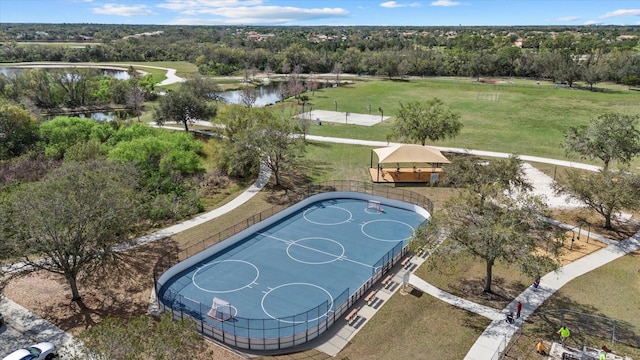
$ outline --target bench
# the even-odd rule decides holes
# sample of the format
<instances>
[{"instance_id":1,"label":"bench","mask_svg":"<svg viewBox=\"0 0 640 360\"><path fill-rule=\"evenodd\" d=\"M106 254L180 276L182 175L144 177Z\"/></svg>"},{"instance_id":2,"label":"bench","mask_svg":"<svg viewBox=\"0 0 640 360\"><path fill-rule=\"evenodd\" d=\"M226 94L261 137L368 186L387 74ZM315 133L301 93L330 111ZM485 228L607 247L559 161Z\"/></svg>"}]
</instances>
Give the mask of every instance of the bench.
<instances>
[{"instance_id":1,"label":"bench","mask_svg":"<svg viewBox=\"0 0 640 360\"><path fill-rule=\"evenodd\" d=\"M403 267L407 265L411 259L411 256L406 257L401 263L402 268Z\"/></svg>"},{"instance_id":2,"label":"bench","mask_svg":"<svg viewBox=\"0 0 640 360\"><path fill-rule=\"evenodd\" d=\"M371 299L372 300L375 295L376 295L377 291L378 290L374 290L370 292L364 299L364 301L368 303Z\"/></svg>"},{"instance_id":3,"label":"bench","mask_svg":"<svg viewBox=\"0 0 640 360\"><path fill-rule=\"evenodd\" d=\"M393 277L392 275L388 275L387 277L382 280L381 284L384 285L388 284L392 279Z\"/></svg>"},{"instance_id":4,"label":"bench","mask_svg":"<svg viewBox=\"0 0 640 360\"><path fill-rule=\"evenodd\" d=\"M359 309L360 308L356 307L350 312L348 314L345 318L346 321L348 322L354 318L357 313L358 313Z\"/></svg>"}]
</instances>

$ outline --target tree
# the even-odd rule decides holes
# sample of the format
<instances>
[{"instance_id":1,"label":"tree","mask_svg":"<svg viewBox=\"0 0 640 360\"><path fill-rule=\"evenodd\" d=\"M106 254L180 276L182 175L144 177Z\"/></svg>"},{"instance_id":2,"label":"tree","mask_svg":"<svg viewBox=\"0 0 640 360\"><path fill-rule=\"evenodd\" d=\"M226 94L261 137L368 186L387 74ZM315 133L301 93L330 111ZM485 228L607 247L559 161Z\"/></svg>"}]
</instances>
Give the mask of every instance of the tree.
<instances>
[{"instance_id":1,"label":"tree","mask_svg":"<svg viewBox=\"0 0 640 360\"><path fill-rule=\"evenodd\" d=\"M38 140L38 127L34 118L25 110L19 106L0 99L0 159L4 159L19 156Z\"/></svg>"},{"instance_id":2,"label":"tree","mask_svg":"<svg viewBox=\"0 0 640 360\"><path fill-rule=\"evenodd\" d=\"M145 100L145 92L143 88L138 85L138 77L129 80L129 85L126 92L126 102L129 107L133 109L136 115L139 123L140 121L140 114L142 110L142 106Z\"/></svg>"},{"instance_id":3,"label":"tree","mask_svg":"<svg viewBox=\"0 0 640 360\"><path fill-rule=\"evenodd\" d=\"M159 105L154 112L154 119L157 124L161 126L168 121L174 121L179 124L181 123L184 125L185 131L189 131L188 125L195 123L196 120L203 119L207 119L215 113L215 109L207 104L206 100L185 89L181 88L177 91L168 92L165 96L160 98Z\"/></svg>"},{"instance_id":4,"label":"tree","mask_svg":"<svg viewBox=\"0 0 640 360\"><path fill-rule=\"evenodd\" d=\"M520 271L532 277L553 268L557 265L551 256L535 254L538 238L547 239L552 233L542 219L547 210L545 204L537 197L529 194L530 185L524 177L520 160L515 157L507 159L493 160L486 164L469 157L452 161L451 170L456 174L467 174L455 184L466 188L448 200L441 211L437 211L429 222L427 231L418 232L418 245L440 243L442 235L447 239L435 251L433 258L445 259L465 254L484 260L486 267L486 275L483 292L491 292L493 266L499 261L520 266Z\"/></svg>"},{"instance_id":5,"label":"tree","mask_svg":"<svg viewBox=\"0 0 640 360\"><path fill-rule=\"evenodd\" d=\"M532 277L554 266L554 262L550 257L534 254L538 237L544 237L543 233L548 232L547 224L543 222L541 215L545 213L545 206L539 199L522 192L512 196L499 195L486 202L479 201L478 194L464 189L461 193L449 199L441 211L437 211L431 221L432 231L446 234L446 241L435 250L434 258L454 257L465 253L483 260L486 266L486 275L483 292L491 293L493 266L500 261L509 264L519 264L522 272Z\"/></svg>"},{"instance_id":6,"label":"tree","mask_svg":"<svg viewBox=\"0 0 640 360\"><path fill-rule=\"evenodd\" d=\"M220 98L217 93L218 89L216 84L212 79L196 76L196 77L182 83L177 91L170 91L165 96L160 98L159 107L155 108L154 115L154 121L160 126L169 121L173 121L184 124L185 131L189 131L188 125L194 123L198 120L204 120L215 115L217 109L215 105L209 102L219 100Z\"/></svg>"},{"instance_id":7,"label":"tree","mask_svg":"<svg viewBox=\"0 0 640 360\"><path fill-rule=\"evenodd\" d=\"M27 271L43 270L64 276L70 287L73 302L82 300L77 285L84 277L108 266L116 257L114 246L126 242L130 238L132 227L139 219L138 203L135 188L138 182L136 170L131 166L103 161L92 161L76 163L67 163L53 171L40 181L28 184L16 193L11 209L11 222L15 232L12 237L12 245L17 256L26 266Z\"/></svg>"},{"instance_id":8,"label":"tree","mask_svg":"<svg viewBox=\"0 0 640 360\"><path fill-rule=\"evenodd\" d=\"M555 183L554 187L557 193L561 194L565 194L572 198L584 203L591 209L602 216L605 220L604 229L612 229L611 219L623 210L634 210L640 208L640 176L624 171L615 171L605 168L598 172L591 172L587 173L575 171L567 172L566 184L562 185Z\"/></svg>"},{"instance_id":9,"label":"tree","mask_svg":"<svg viewBox=\"0 0 640 360\"><path fill-rule=\"evenodd\" d=\"M222 155L218 160L218 166L226 168L228 173L245 173L257 170L259 164L266 166L272 171L275 177L276 186L280 186L282 173L287 167L293 165L297 156L303 151L303 140L295 136L296 123L284 114L276 114L264 108L246 108L239 106L233 106L220 113L220 119L225 123L225 137L226 143Z\"/></svg>"},{"instance_id":10,"label":"tree","mask_svg":"<svg viewBox=\"0 0 640 360\"><path fill-rule=\"evenodd\" d=\"M107 318L87 331L82 338L84 344L81 354L83 359L98 360L123 360L144 358L161 359L202 359L211 358L211 354L203 353L204 348L204 341L197 333L193 323L187 320L173 321L170 315L165 313L158 320L147 315L142 315L127 319Z\"/></svg>"},{"instance_id":11,"label":"tree","mask_svg":"<svg viewBox=\"0 0 640 360\"><path fill-rule=\"evenodd\" d=\"M266 166L273 172L275 179L275 185L280 187L282 173L288 166L292 166L295 162L295 160L302 152L304 148L300 139L294 136L295 130L295 123L283 114L277 115L267 110L261 109L260 120L255 122L253 127L248 132L249 138L247 139L250 146L246 149L255 153L259 158L262 164Z\"/></svg>"},{"instance_id":12,"label":"tree","mask_svg":"<svg viewBox=\"0 0 640 360\"><path fill-rule=\"evenodd\" d=\"M588 125L572 127L565 134L565 139L562 145L568 154L575 153L581 158L586 159L600 159L604 164L604 168L607 169L612 161L617 161L623 164L629 164L632 159L640 153L640 130L636 128L637 122L640 117L636 115L627 115L619 113L606 113L593 120Z\"/></svg>"},{"instance_id":13,"label":"tree","mask_svg":"<svg viewBox=\"0 0 640 360\"><path fill-rule=\"evenodd\" d=\"M466 188L480 196L480 200L483 202L499 193L509 189L517 189L520 191L531 191L532 187L527 178L522 166L522 162L518 157L514 156L504 159L493 159L490 161L486 161L467 155L451 157L451 163L447 168L447 180L452 186Z\"/></svg>"},{"instance_id":14,"label":"tree","mask_svg":"<svg viewBox=\"0 0 640 360\"><path fill-rule=\"evenodd\" d=\"M342 65L340 62L336 62L333 67L332 72L335 74L336 78L336 86L340 86L340 74L342 69Z\"/></svg>"},{"instance_id":15,"label":"tree","mask_svg":"<svg viewBox=\"0 0 640 360\"><path fill-rule=\"evenodd\" d=\"M400 109L392 128L391 137L405 141L418 142L424 146L427 140L436 141L455 137L461 130L463 126L459 120L460 115L451 111L439 98L434 98L424 102L418 102L400 103Z\"/></svg>"},{"instance_id":16,"label":"tree","mask_svg":"<svg viewBox=\"0 0 640 360\"><path fill-rule=\"evenodd\" d=\"M240 98L241 98L241 102L244 106L249 108L254 106L256 102L258 95L256 89L252 87L246 87L242 89L242 90Z\"/></svg>"}]
</instances>

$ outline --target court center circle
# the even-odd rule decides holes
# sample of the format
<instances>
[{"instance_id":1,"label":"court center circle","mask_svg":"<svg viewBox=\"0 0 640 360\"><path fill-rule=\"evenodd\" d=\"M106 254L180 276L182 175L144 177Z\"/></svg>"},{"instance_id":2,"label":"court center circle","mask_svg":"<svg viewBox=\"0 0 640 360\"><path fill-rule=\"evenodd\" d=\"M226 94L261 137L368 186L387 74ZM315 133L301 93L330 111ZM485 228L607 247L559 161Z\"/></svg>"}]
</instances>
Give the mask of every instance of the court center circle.
<instances>
[{"instance_id":1,"label":"court center circle","mask_svg":"<svg viewBox=\"0 0 640 360\"><path fill-rule=\"evenodd\" d=\"M333 308L334 300L330 293L325 289L317 285L308 283L287 283L275 287L266 292L261 301L261 306L264 313L271 318L283 323L298 324L316 321L328 315L328 314ZM285 291L283 295L278 295L277 293L282 291L282 289L293 286L296 286L306 288L306 290L296 290L297 297L314 299L314 294L326 294L326 296L320 296L328 300L328 311L315 318L298 321L288 320L279 318L270 313L266 310L265 299L270 296L274 297L276 300L281 299L291 299L291 295L290 290ZM295 314L299 314L311 310L311 308L306 308L296 309L289 304L286 308L287 312L291 312ZM312 303L312 306L318 306L318 302L312 300L306 303Z\"/></svg>"},{"instance_id":2,"label":"court center circle","mask_svg":"<svg viewBox=\"0 0 640 360\"><path fill-rule=\"evenodd\" d=\"M352 218L352 213L348 210L338 206L333 206L323 206L322 207L316 206L308 209L303 212L303 218L307 221L313 224L320 225L337 225L349 222ZM338 220L330 221L336 218L336 214L342 214L338 216L347 219L339 221ZM311 219L314 217L320 218L318 220ZM343 211L341 213L337 212L336 209ZM321 220L323 219L327 219L326 222Z\"/></svg>"},{"instance_id":3,"label":"court center circle","mask_svg":"<svg viewBox=\"0 0 640 360\"><path fill-rule=\"evenodd\" d=\"M211 293L228 293L238 291L248 287L255 283L259 276L259 271L256 266L249 262L241 260L222 260L208 263L196 270L192 276L192 281L195 287L203 291ZM199 273L205 269L215 265L216 267L216 276L212 275L207 275L197 279ZM229 278L230 273L234 278L247 279L244 285L238 287L237 283Z\"/></svg>"},{"instance_id":4,"label":"court center circle","mask_svg":"<svg viewBox=\"0 0 640 360\"><path fill-rule=\"evenodd\" d=\"M380 219L366 222L361 225L361 232L366 236L377 241L390 242L396 242L408 240L412 237L415 230L413 227L406 223L401 221L388 219ZM401 237L407 232L397 229L397 225L391 227L392 231L389 230L390 226L384 223L390 223L399 224L409 229L407 237ZM390 237L381 237L381 235L387 235ZM372 232L378 235L378 236L371 235ZM395 238L395 235L400 235L400 237ZM369 230L365 229L367 226Z\"/></svg>"},{"instance_id":5,"label":"court center circle","mask_svg":"<svg viewBox=\"0 0 640 360\"><path fill-rule=\"evenodd\" d=\"M288 256L295 261L306 264L310 264L317 265L330 263L336 261L345 254L345 247L340 243L331 239L319 237L308 237L293 241L288 245L286 251ZM315 242L320 241L329 244L330 249L324 250L320 249L320 246L316 247L311 246ZM302 257L306 253L309 260L303 260ZM300 253L296 257L296 252ZM305 244L311 242L311 245ZM313 260L314 258L318 258L318 260ZM328 258L328 260L319 260Z\"/></svg>"}]
</instances>

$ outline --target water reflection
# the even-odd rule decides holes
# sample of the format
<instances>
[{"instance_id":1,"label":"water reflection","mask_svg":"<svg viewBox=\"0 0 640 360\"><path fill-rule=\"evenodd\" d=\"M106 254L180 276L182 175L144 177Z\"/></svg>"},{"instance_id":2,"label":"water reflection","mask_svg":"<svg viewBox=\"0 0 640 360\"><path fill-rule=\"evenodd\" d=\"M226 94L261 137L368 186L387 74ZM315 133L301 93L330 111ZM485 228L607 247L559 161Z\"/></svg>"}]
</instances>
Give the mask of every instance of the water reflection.
<instances>
[{"instance_id":1,"label":"water reflection","mask_svg":"<svg viewBox=\"0 0 640 360\"><path fill-rule=\"evenodd\" d=\"M281 99L280 97L279 90L277 85L264 85L266 86L261 86L254 89L256 93L256 99L253 106L257 107L261 107L277 103ZM233 104L243 104L243 90L234 90L232 91L228 91L217 93L218 96L223 99L226 103Z\"/></svg>"},{"instance_id":2,"label":"water reflection","mask_svg":"<svg viewBox=\"0 0 640 360\"><path fill-rule=\"evenodd\" d=\"M74 113L62 114L48 115L46 119L50 120L56 117L61 116L75 117L92 119L97 121L106 122L113 121L119 119L125 119L134 117L134 113L124 110L119 111L102 111L94 112Z\"/></svg>"},{"instance_id":3,"label":"water reflection","mask_svg":"<svg viewBox=\"0 0 640 360\"><path fill-rule=\"evenodd\" d=\"M22 74L25 70L26 71L33 69L43 69L47 70L54 69L60 69L53 67L35 67L31 68L21 67L18 68L16 67L0 66L0 74L5 75L3 76L11 77ZM111 76L119 80L127 80L131 77L128 72L123 70L107 69L101 69L103 75Z\"/></svg>"}]
</instances>

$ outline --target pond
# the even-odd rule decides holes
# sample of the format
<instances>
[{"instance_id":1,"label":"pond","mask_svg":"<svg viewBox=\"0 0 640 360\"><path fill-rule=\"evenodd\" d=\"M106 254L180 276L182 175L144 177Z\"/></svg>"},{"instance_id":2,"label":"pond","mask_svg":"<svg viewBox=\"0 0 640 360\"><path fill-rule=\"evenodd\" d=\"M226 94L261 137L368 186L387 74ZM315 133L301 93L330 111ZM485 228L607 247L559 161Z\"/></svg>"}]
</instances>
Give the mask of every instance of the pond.
<instances>
[{"instance_id":1,"label":"pond","mask_svg":"<svg viewBox=\"0 0 640 360\"><path fill-rule=\"evenodd\" d=\"M32 69L37 67L30 68L24 67L18 67L0 66L0 74L5 76L10 77L21 74L26 70ZM101 69L103 75L111 76L119 80L126 80L130 78L130 76L127 71L123 70L107 69ZM48 70L49 69L56 68L54 67L40 67Z\"/></svg>"},{"instance_id":2,"label":"pond","mask_svg":"<svg viewBox=\"0 0 640 360\"><path fill-rule=\"evenodd\" d=\"M280 95L280 89L279 91L280 84L276 83L272 83L274 84L260 86L255 88L256 94L256 100L253 106L258 107L262 107L275 104L281 100ZM223 99L226 103L233 104L242 104L242 100L243 90L233 90L231 91L226 91L215 94ZM318 83L318 89L333 86L333 84ZM307 91L311 91L308 88Z\"/></svg>"},{"instance_id":3,"label":"pond","mask_svg":"<svg viewBox=\"0 0 640 360\"><path fill-rule=\"evenodd\" d=\"M103 122L113 121L119 119L123 119L132 118L136 115L133 112L124 110L117 110L113 111L102 111L90 112L76 113L56 114L52 114L46 115L47 120L50 120L56 117L60 116L64 116L84 118L88 118Z\"/></svg>"}]
</instances>

